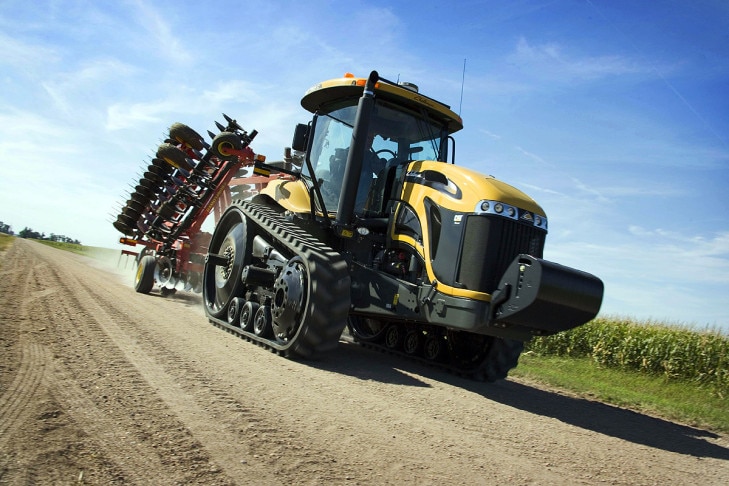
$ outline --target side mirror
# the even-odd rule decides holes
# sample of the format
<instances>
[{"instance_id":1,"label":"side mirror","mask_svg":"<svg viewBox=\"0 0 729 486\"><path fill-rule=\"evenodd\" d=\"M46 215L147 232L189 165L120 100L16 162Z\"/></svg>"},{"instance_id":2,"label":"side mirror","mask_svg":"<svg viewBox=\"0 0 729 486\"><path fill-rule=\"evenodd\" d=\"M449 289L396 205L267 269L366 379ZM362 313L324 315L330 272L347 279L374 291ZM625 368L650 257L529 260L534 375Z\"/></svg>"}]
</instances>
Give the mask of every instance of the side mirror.
<instances>
[{"instance_id":1,"label":"side mirror","mask_svg":"<svg viewBox=\"0 0 729 486\"><path fill-rule=\"evenodd\" d=\"M292 143L292 149L296 151L302 152L306 151L308 145L309 125L305 124L297 124L296 126Z\"/></svg>"}]
</instances>

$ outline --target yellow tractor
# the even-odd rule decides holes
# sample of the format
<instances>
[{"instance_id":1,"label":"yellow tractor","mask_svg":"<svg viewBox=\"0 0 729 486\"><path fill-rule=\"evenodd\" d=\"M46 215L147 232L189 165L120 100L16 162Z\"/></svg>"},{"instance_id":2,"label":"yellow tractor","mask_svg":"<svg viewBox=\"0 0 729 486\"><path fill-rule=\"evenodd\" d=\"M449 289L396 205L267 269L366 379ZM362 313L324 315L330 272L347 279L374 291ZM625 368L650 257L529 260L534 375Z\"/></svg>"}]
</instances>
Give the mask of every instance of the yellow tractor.
<instances>
[{"instance_id":1,"label":"yellow tractor","mask_svg":"<svg viewBox=\"0 0 729 486\"><path fill-rule=\"evenodd\" d=\"M292 147L300 166L256 163L257 174L285 173L249 201L235 200L218 221L210 243L203 274L203 303L210 322L286 356L308 358L336 347L346 327L354 341L421 360L476 379L491 381L503 378L516 365L525 340L574 328L594 318L602 302L603 283L595 276L542 259L549 220L540 206L526 194L492 177L454 165L455 141L452 134L462 129L462 119L446 105L419 93L415 85L384 80L374 71L365 79L350 74L312 86L304 95L301 105L314 115L310 123L296 126Z\"/></svg>"}]
</instances>

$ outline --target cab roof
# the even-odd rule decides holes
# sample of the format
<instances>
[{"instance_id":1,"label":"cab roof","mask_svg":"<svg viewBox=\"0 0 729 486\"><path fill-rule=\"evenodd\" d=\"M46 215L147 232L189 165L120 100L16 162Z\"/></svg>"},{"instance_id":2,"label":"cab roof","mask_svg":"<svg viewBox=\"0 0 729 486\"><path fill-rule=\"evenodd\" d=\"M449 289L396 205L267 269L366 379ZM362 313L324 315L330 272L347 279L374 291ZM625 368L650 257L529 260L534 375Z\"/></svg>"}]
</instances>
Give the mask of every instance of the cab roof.
<instances>
[{"instance_id":1,"label":"cab roof","mask_svg":"<svg viewBox=\"0 0 729 486\"><path fill-rule=\"evenodd\" d=\"M463 128L461 117L452 111L449 106L406 87L391 83L385 80L379 80L375 86L375 95L396 104L418 111L422 109L426 110L429 116L445 123L449 133L453 133ZM308 111L314 113L333 102L354 98L359 98L362 94L367 79L356 77L348 72L344 77L328 80L317 84L308 89L301 100L302 107Z\"/></svg>"}]
</instances>

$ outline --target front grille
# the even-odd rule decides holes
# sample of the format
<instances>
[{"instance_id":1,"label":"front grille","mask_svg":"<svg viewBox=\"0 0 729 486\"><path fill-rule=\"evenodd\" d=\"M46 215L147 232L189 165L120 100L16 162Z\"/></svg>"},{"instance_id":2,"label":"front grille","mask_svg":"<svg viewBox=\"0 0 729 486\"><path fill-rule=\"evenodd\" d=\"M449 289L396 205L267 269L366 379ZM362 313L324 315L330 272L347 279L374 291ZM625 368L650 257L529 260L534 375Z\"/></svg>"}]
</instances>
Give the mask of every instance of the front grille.
<instances>
[{"instance_id":1,"label":"front grille","mask_svg":"<svg viewBox=\"0 0 729 486\"><path fill-rule=\"evenodd\" d=\"M517 255L525 253L542 259L546 232L529 224L494 215L474 215L468 217L462 243L462 250L457 279L458 283L467 289L490 293L496 289L500 279L507 268Z\"/></svg>"}]
</instances>

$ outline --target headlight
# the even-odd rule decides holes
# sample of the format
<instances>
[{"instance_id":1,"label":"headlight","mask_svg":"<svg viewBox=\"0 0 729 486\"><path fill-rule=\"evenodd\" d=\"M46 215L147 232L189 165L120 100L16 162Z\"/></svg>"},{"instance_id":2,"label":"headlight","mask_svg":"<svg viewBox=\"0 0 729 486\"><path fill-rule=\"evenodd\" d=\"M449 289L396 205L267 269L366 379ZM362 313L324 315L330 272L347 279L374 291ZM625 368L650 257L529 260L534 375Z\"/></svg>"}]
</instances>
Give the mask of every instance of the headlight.
<instances>
[{"instance_id":1,"label":"headlight","mask_svg":"<svg viewBox=\"0 0 729 486\"><path fill-rule=\"evenodd\" d=\"M483 215L487 214L496 215L519 221L523 223L532 225L543 230L547 231L547 217L538 215L533 212L499 201L491 200L480 200L474 208L474 214L479 215Z\"/></svg>"}]
</instances>

